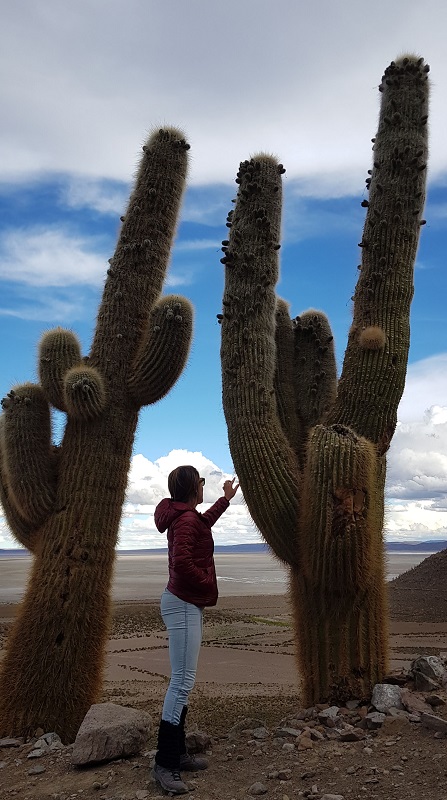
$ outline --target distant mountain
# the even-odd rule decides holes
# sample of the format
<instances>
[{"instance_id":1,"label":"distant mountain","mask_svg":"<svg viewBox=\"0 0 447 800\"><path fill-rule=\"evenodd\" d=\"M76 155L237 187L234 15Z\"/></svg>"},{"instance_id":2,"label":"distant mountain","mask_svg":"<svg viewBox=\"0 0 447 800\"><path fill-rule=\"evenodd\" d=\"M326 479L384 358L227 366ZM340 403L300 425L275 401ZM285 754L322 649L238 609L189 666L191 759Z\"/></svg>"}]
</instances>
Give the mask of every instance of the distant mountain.
<instances>
[{"instance_id":1,"label":"distant mountain","mask_svg":"<svg viewBox=\"0 0 447 800\"><path fill-rule=\"evenodd\" d=\"M412 542L386 542L386 548L387 552L414 553L433 553L441 551L447 548L447 541L435 540L425 541L416 543Z\"/></svg>"},{"instance_id":2,"label":"distant mountain","mask_svg":"<svg viewBox=\"0 0 447 800\"><path fill-rule=\"evenodd\" d=\"M447 541L443 540L429 540L421 542L408 542L392 541L386 543L386 551L389 553L404 553L413 554L426 553L431 554L447 549ZM271 551L266 543L246 543L248 544L230 545L215 545L215 553L220 554L266 553ZM162 555L167 553L167 548L158 548L156 549L140 549L136 550L122 549L117 550L117 555L141 556L156 555ZM30 555L28 551L24 549L0 549L0 558L5 557L25 557Z\"/></svg>"},{"instance_id":3,"label":"distant mountain","mask_svg":"<svg viewBox=\"0 0 447 800\"><path fill-rule=\"evenodd\" d=\"M389 599L391 618L399 621L445 623L447 616L447 550L445 549L429 556L413 568L401 574L388 584ZM439 633L439 639L433 638L441 650L442 647L442 633Z\"/></svg>"}]
</instances>

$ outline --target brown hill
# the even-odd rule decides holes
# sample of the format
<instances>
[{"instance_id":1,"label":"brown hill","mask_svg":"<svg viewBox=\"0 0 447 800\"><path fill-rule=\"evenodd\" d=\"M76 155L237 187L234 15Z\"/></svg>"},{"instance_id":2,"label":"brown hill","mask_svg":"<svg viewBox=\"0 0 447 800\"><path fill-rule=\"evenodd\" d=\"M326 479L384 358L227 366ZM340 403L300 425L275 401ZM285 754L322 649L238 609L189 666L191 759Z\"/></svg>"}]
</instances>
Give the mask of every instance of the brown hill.
<instances>
[{"instance_id":1,"label":"brown hill","mask_svg":"<svg viewBox=\"0 0 447 800\"><path fill-rule=\"evenodd\" d=\"M402 621L443 622L447 620L447 549L433 554L422 561L419 565L400 575L388 584L389 594L390 613L391 619Z\"/></svg>"}]
</instances>

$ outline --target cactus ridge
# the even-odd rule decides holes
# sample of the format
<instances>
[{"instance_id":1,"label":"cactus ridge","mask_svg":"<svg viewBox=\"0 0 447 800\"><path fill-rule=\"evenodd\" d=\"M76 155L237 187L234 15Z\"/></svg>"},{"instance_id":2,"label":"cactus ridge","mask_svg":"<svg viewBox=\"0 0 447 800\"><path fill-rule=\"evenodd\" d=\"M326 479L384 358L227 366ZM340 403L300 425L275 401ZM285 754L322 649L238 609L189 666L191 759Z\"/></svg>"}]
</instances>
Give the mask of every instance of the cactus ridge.
<instances>
[{"instance_id":1,"label":"cactus ridge","mask_svg":"<svg viewBox=\"0 0 447 800\"><path fill-rule=\"evenodd\" d=\"M192 330L192 306L182 298L160 299L186 178L188 145L182 132L173 127L155 131L147 142L113 257L110 261L90 354L82 358L78 339L70 332L59 328L44 334L39 347L39 385L27 384L13 389L4 400L0 429L0 494L13 535L35 554L27 590L11 632L0 671L0 736L31 736L37 727L57 732L65 743L73 741L88 708L99 699L110 613L110 590L118 532L139 409L167 393L182 371L188 355ZM56 448L51 444L50 404L66 412L67 418L62 444ZM155 337L152 330L162 309L166 319Z\"/></svg>"},{"instance_id":2,"label":"cactus ridge","mask_svg":"<svg viewBox=\"0 0 447 800\"><path fill-rule=\"evenodd\" d=\"M288 302L275 296L279 264L283 164L263 153L239 164L236 204L227 217L228 238L223 241L225 284L221 321L222 333L221 351L223 403L232 458L251 516L274 553L290 566L290 589L297 645L299 670L304 681L304 702L343 701L349 697L369 697L373 685L381 679L387 666L386 598L383 558L385 455L396 426L397 409L404 387L409 345L409 314L413 291L413 271L425 198L429 68L419 56L403 56L387 66L380 85L381 107L377 133L373 140L373 163L365 183L370 197L361 202L367 213L360 245L362 257L353 299L353 315L341 376L337 383L332 331L324 314L312 309L291 320Z\"/></svg>"}]
</instances>

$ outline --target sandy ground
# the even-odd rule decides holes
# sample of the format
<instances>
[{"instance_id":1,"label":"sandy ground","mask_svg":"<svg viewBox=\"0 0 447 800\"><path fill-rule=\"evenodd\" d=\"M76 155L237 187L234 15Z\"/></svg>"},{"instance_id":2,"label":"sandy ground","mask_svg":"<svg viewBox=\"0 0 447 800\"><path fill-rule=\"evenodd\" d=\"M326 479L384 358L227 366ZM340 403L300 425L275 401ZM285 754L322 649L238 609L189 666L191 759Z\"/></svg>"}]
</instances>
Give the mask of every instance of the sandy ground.
<instances>
[{"instance_id":1,"label":"sandy ground","mask_svg":"<svg viewBox=\"0 0 447 800\"><path fill-rule=\"evenodd\" d=\"M286 594L219 598L218 606L205 612L204 634L196 685L190 697L189 727L206 731L213 739L210 769L189 780L195 800L243 800L253 782L261 781L268 787L267 795L283 800L309 796L317 800L325 793L340 794L347 800L364 797L398 800L405 796L433 800L447 800L445 740L433 739L433 732L400 721L365 743L320 743L307 753L284 753L275 749L272 737L262 745L246 736L232 744L227 737L231 726L245 716L261 720L271 732L288 715L301 708L289 609ZM142 602L132 601L115 603L112 629L107 649L107 664L102 699L148 711L154 720L154 730L147 748L155 747L155 731L169 675L167 640L157 601ZM67 800L92 796L104 800L134 800L159 797L160 792L149 777L150 751L134 759L78 771L71 767L68 752L44 764L46 772L30 778L28 761L0 750L0 798L20 797L26 800ZM440 598L425 607L427 619L415 619L408 609L414 601L414 589L391 593L390 649L392 670L408 667L417 654L447 654L447 618L439 615ZM14 604L0 605L0 642L6 638L16 608ZM267 780L271 770L291 769L291 780Z\"/></svg>"}]
</instances>

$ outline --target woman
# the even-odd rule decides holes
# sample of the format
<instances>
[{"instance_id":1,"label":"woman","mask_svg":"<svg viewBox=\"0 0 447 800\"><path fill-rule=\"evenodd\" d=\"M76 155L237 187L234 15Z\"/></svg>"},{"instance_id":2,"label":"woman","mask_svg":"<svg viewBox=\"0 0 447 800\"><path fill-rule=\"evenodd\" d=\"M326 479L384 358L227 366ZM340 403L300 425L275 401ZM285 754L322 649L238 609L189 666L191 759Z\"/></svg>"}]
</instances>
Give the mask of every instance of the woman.
<instances>
[{"instance_id":1,"label":"woman","mask_svg":"<svg viewBox=\"0 0 447 800\"><path fill-rule=\"evenodd\" d=\"M168 546L169 580L161 599L161 613L168 632L171 669L171 678L164 701L158 737L158 746L153 773L155 779L166 792L180 794L189 791L187 785L181 780L180 771L203 769L207 767L206 759L190 756L186 751L184 727L189 693L194 685L202 634L203 607L216 605L218 593L213 555L214 549L211 527L228 507L240 484L234 484L235 479L225 481L223 485L224 495L204 514L199 513L195 507L203 502L203 489L205 481L193 466L179 466L168 476L168 486L171 497L161 501L155 511L155 523L160 533L167 530Z\"/></svg>"}]
</instances>

